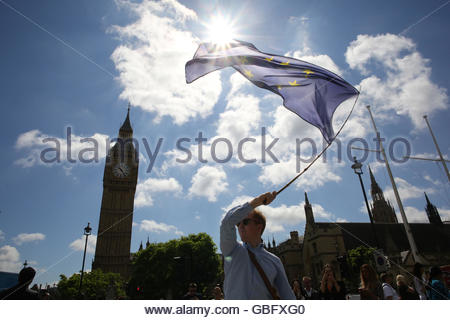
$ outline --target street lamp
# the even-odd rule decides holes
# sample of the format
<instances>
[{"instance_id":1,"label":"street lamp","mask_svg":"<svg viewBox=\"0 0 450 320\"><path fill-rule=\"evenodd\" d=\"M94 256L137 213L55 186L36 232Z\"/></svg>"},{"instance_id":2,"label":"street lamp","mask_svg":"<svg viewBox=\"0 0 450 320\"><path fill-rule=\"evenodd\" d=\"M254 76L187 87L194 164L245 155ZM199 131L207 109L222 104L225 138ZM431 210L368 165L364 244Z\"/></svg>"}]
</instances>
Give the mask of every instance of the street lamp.
<instances>
[{"instance_id":1,"label":"street lamp","mask_svg":"<svg viewBox=\"0 0 450 320\"><path fill-rule=\"evenodd\" d=\"M354 163L351 167L357 175L358 175L361 186L365 201L366 206L370 220L372 230L375 240L377 247L377 248L381 249L378 240L375 230L372 214L369 206L363 182L361 176L363 174L362 167L362 163L357 161L356 157L353 157L354 161Z\"/></svg>"},{"instance_id":2,"label":"street lamp","mask_svg":"<svg viewBox=\"0 0 450 320\"><path fill-rule=\"evenodd\" d=\"M82 266L80 281L79 290L79 295L81 298L81 292L82 284L84 269L86 252L88 240L88 237L91 233L92 227L91 229L90 224L88 221L88 225L84 228L84 235L86 236L84 252Z\"/></svg>"}]
</instances>

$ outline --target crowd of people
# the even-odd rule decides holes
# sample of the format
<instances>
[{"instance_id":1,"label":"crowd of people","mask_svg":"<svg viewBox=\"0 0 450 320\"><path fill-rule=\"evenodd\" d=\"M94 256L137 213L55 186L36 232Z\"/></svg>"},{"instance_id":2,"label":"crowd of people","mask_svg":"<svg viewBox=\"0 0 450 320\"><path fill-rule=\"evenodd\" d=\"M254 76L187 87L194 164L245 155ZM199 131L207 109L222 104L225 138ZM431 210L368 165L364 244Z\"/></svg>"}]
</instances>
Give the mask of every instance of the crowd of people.
<instances>
[{"instance_id":1,"label":"crowd of people","mask_svg":"<svg viewBox=\"0 0 450 320\"><path fill-rule=\"evenodd\" d=\"M444 300L450 298L449 293L442 278L443 274L439 267L431 267L428 273L421 264L415 263L411 283L409 283L406 276L399 274L394 277L391 273L382 273L378 275L372 266L368 264L363 264L360 268L360 286L358 290L357 298L364 300ZM294 279L291 284L291 288L296 300L345 300L351 297L354 299L356 295L352 295L346 288L344 281L336 280L335 271L331 265L326 264L323 269L320 283L315 289L312 285L312 279L308 276L304 276L298 279ZM197 284L191 283L188 288L188 292L181 299L194 300L199 300L203 299L202 295L197 292ZM217 284L205 299L223 300L224 296L220 284Z\"/></svg>"},{"instance_id":2,"label":"crowd of people","mask_svg":"<svg viewBox=\"0 0 450 320\"><path fill-rule=\"evenodd\" d=\"M368 264L363 264L360 268L360 284L357 297L362 300L443 300L450 299L450 294L444 282L442 270L438 266L431 267L428 273L420 263L415 264L411 283L408 282L407 277L401 274L396 275L394 284L394 276L390 273L383 273L378 275L372 266ZM332 266L328 264L323 267L321 280L317 290L311 287L311 277L303 276L301 283L298 279L292 281L292 289L297 300L342 300L352 298L353 300L356 296L348 292L343 281L336 281L335 273Z\"/></svg>"},{"instance_id":3,"label":"crowd of people","mask_svg":"<svg viewBox=\"0 0 450 320\"><path fill-rule=\"evenodd\" d=\"M381 273L379 276L371 265L365 264L360 267L360 286L358 290L358 295L353 295L346 288L344 281L337 280L333 267L327 263L323 268L321 280L315 289L311 277L305 276L292 281L291 286L293 294L297 300L341 300L358 298L362 300L441 300L450 299L450 295L445 283L442 270L438 267L431 267L428 272L420 263L416 263L410 280L400 273L394 277L392 273ZM35 300L50 299L52 295L46 290L40 290L35 284L32 288L28 288L32 282L36 272L33 268L27 267L20 271L17 284L8 289L0 292L0 299L17 300ZM197 284L193 282L189 284L187 292L181 299L186 300L200 300L204 299L223 300L224 296L221 284L217 284L203 296L199 291Z\"/></svg>"}]
</instances>

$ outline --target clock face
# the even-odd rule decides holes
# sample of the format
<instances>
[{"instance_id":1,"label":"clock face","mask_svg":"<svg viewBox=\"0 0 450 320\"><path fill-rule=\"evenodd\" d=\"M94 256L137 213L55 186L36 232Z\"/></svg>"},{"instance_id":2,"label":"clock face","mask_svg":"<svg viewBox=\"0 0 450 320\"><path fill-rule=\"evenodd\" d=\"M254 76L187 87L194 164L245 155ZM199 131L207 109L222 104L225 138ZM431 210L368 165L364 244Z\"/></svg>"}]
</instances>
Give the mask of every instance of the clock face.
<instances>
[{"instance_id":1,"label":"clock face","mask_svg":"<svg viewBox=\"0 0 450 320\"><path fill-rule=\"evenodd\" d=\"M113 173L116 177L123 178L129 175L130 170L128 166L124 163L120 163L116 165L113 170Z\"/></svg>"}]
</instances>

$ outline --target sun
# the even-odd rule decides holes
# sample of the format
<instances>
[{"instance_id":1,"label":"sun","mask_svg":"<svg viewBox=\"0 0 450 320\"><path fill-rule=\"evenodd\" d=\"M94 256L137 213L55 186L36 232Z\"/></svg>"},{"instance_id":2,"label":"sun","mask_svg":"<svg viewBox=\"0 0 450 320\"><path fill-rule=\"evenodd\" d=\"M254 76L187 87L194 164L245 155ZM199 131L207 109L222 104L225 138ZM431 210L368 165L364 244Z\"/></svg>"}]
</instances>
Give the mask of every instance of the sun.
<instances>
[{"instance_id":1,"label":"sun","mask_svg":"<svg viewBox=\"0 0 450 320\"><path fill-rule=\"evenodd\" d=\"M222 45L232 41L235 37L235 31L233 27L233 22L221 16L217 16L212 18L210 23L206 25L208 32L208 41L216 43Z\"/></svg>"}]
</instances>

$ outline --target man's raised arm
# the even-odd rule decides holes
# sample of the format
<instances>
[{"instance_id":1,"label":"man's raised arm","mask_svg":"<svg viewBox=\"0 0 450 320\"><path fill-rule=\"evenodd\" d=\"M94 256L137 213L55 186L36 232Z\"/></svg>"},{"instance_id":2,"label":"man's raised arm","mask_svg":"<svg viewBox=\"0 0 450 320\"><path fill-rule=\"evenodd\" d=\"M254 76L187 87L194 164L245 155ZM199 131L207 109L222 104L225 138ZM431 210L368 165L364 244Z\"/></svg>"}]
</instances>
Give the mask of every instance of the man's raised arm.
<instances>
[{"instance_id":1,"label":"man's raised arm","mask_svg":"<svg viewBox=\"0 0 450 320\"><path fill-rule=\"evenodd\" d=\"M232 208L225 216L222 220L220 228L220 247L221 251L224 256L230 255L233 250L237 244L237 239L235 226L241 221L245 218L256 208L261 205L268 205L274 200L276 196L276 191L265 193L242 205Z\"/></svg>"}]
</instances>

